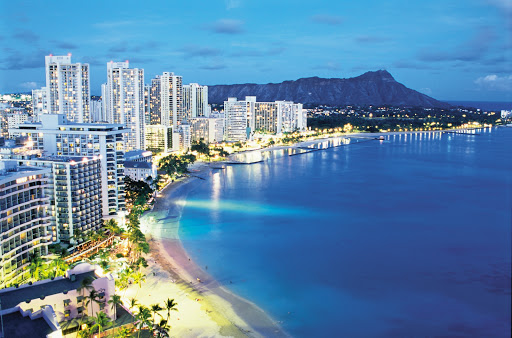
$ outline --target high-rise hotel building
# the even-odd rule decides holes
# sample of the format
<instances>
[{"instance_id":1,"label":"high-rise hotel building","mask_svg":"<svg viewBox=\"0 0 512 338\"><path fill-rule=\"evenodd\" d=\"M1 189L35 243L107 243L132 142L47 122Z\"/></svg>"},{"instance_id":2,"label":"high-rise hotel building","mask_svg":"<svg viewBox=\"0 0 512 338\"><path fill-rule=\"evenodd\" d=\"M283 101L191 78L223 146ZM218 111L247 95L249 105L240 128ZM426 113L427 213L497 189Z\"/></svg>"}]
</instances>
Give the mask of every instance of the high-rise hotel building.
<instances>
[{"instance_id":1,"label":"high-rise hotel building","mask_svg":"<svg viewBox=\"0 0 512 338\"><path fill-rule=\"evenodd\" d=\"M209 117L208 100L208 86L202 86L196 83L192 83L188 85L183 85L183 97L184 115L187 120L191 118L202 117Z\"/></svg>"},{"instance_id":2,"label":"high-rise hotel building","mask_svg":"<svg viewBox=\"0 0 512 338\"><path fill-rule=\"evenodd\" d=\"M79 123L90 123L90 87L89 64L75 63L71 63L71 53L66 56L56 56L50 55L45 57L46 81L46 96L48 111L51 114L64 114L69 121Z\"/></svg>"},{"instance_id":3,"label":"high-rise hotel building","mask_svg":"<svg viewBox=\"0 0 512 338\"><path fill-rule=\"evenodd\" d=\"M160 77L160 100L161 120L161 124L165 126L172 126L173 130L177 130L178 125L180 125L185 118L183 107L183 98L182 77L178 76L171 72L164 72Z\"/></svg>"},{"instance_id":4,"label":"high-rise hotel building","mask_svg":"<svg viewBox=\"0 0 512 338\"><path fill-rule=\"evenodd\" d=\"M11 136L28 136L28 143L32 148L42 150L44 155L82 157L99 157L101 165L101 181L102 211L104 216L113 215L125 210L124 173L124 154L123 135L125 131L124 126L120 124L108 124L98 123L92 124L74 123L67 120L64 115L47 114L41 117L41 122L35 123L26 123L15 129L8 130Z\"/></svg>"},{"instance_id":5,"label":"high-rise hotel building","mask_svg":"<svg viewBox=\"0 0 512 338\"><path fill-rule=\"evenodd\" d=\"M224 103L224 109L226 128L225 138L229 141L244 141L250 138L254 132L263 132L277 134L296 131L305 130L307 125L307 120L302 104L289 101L261 102L257 102L255 96L247 96L244 101L238 101L237 98L229 98Z\"/></svg>"},{"instance_id":6,"label":"high-rise hotel building","mask_svg":"<svg viewBox=\"0 0 512 338\"><path fill-rule=\"evenodd\" d=\"M145 113L144 100L144 73L143 69L129 68L129 61L124 62L111 62L107 63L107 84L103 87L104 91L102 95L108 123L123 124L128 131L125 135L124 140L124 152L139 149L145 149L144 142Z\"/></svg>"},{"instance_id":7,"label":"high-rise hotel building","mask_svg":"<svg viewBox=\"0 0 512 338\"><path fill-rule=\"evenodd\" d=\"M13 161L0 161L0 288L23 282L30 277L28 267L30 263L29 258L31 254L46 255L48 251L48 246L51 242L50 225L50 215L46 214L49 206L49 198L45 193L48 183L48 177L51 169L19 166Z\"/></svg>"},{"instance_id":8,"label":"high-rise hotel building","mask_svg":"<svg viewBox=\"0 0 512 338\"><path fill-rule=\"evenodd\" d=\"M30 166L50 168L51 171L46 192L46 196L50 197L49 213L51 217L51 229L52 241L56 243L63 242L71 244L77 244L77 234L81 233L83 237L92 231L100 230L102 223L101 164L99 157L79 157L49 156L19 161L25 165Z\"/></svg>"}]
</instances>

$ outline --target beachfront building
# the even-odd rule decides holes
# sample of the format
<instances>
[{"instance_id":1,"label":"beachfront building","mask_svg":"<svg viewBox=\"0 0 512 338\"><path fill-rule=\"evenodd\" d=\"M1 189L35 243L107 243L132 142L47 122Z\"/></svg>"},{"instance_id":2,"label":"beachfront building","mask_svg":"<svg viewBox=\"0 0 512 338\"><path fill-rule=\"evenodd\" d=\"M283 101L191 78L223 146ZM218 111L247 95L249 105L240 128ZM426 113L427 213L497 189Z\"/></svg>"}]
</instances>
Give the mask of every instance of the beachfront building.
<instances>
[{"instance_id":1,"label":"beachfront building","mask_svg":"<svg viewBox=\"0 0 512 338\"><path fill-rule=\"evenodd\" d=\"M214 114L212 113L209 118L209 123L208 142L211 143L217 142L221 142L224 140L225 128L225 121L224 114L218 114L220 113Z\"/></svg>"},{"instance_id":2,"label":"beachfront building","mask_svg":"<svg viewBox=\"0 0 512 338\"><path fill-rule=\"evenodd\" d=\"M189 124L181 124L178 128L179 146L179 150L181 150L185 151L191 147L191 129ZM177 136L172 136L175 137Z\"/></svg>"},{"instance_id":3,"label":"beachfront building","mask_svg":"<svg viewBox=\"0 0 512 338\"><path fill-rule=\"evenodd\" d=\"M235 98L230 98L224 102L224 110L226 122L226 140L231 141L244 141L250 139L254 132L277 134L306 130L306 116L303 110L302 104L296 104L290 101L261 102L257 102L255 96L247 96L244 101L239 101Z\"/></svg>"},{"instance_id":4,"label":"beachfront building","mask_svg":"<svg viewBox=\"0 0 512 338\"><path fill-rule=\"evenodd\" d=\"M115 280L110 274L104 274L100 268L86 263L81 263L66 272L65 277L59 277L38 281L30 285L26 284L0 290L0 296L1 304L0 315L3 319L3 325L0 329L0 336L9 337L16 337L20 335L20 331L31 334L35 337L47 336L52 338L63 337L64 333L72 331L78 326L78 322L72 320L86 315L92 317L100 311L104 312L111 320L115 320L116 313L107 302L115 292ZM93 290L99 297L94 301L89 301L89 296ZM81 287L87 280L91 281L90 287L86 288Z\"/></svg>"},{"instance_id":5,"label":"beachfront building","mask_svg":"<svg viewBox=\"0 0 512 338\"><path fill-rule=\"evenodd\" d=\"M89 64L71 63L71 53L66 56L52 56L54 55L45 56L46 86L40 90L46 89L47 108L49 114L64 114L69 121L79 123L86 123L90 122L90 92L89 69Z\"/></svg>"},{"instance_id":6,"label":"beachfront building","mask_svg":"<svg viewBox=\"0 0 512 338\"><path fill-rule=\"evenodd\" d=\"M186 119L201 117L209 117L208 96L208 86L202 86L196 83L192 83L188 85L183 85L183 98L184 114Z\"/></svg>"},{"instance_id":7,"label":"beachfront building","mask_svg":"<svg viewBox=\"0 0 512 338\"><path fill-rule=\"evenodd\" d=\"M50 227L50 215L46 214L49 206L49 199L45 189L48 185L49 169L24 166L18 166L16 161L0 161L0 284L0 288L23 282L30 277L28 269L30 254L37 254L42 256L48 254L48 246L51 242L51 234L47 231Z\"/></svg>"},{"instance_id":8,"label":"beachfront building","mask_svg":"<svg viewBox=\"0 0 512 338\"><path fill-rule=\"evenodd\" d=\"M48 97L47 99L48 92L46 87L42 87L41 89L36 89L32 90L32 100L33 120L36 122L40 121L40 115L49 113L48 102Z\"/></svg>"},{"instance_id":9,"label":"beachfront building","mask_svg":"<svg viewBox=\"0 0 512 338\"><path fill-rule=\"evenodd\" d=\"M136 150L125 153L125 161L146 162L152 162L153 160L153 154L151 151L147 150Z\"/></svg>"},{"instance_id":10,"label":"beachfront building","mask_svg":"<svg viewBox=\"0 0 512 338\"><path fill-rule=\"evenodd\" d=\"M146 181L147 177L155 178L157 175L157 166L150 162L147 162L125 161L124 165L125 171L125 175L136 181Z\"/></svg>"},{"instance_id":11,"label":"beachfront building","mask_svg":"<svg viewBox=\"0 0 512 338\"><path fill-rule=\"evenodd\" d=\"M179 144L179 137L177 133L173 133L173 127L169 126L159 125L147 125L145 134L146 140L146 149L151 151L155 153L161 153L159 152L167 153L173 151L173 145Z\"/></svg>"},{"instance_id":12,"label":"beachfront building","mask_svg":"<svg viewBox=\"0 0 512 338\"><path fill-rule=\"evenodd\" d=\"M124 136L124 152L136 149L145 149L144 144L144 129L145 125L144 106L144 73L143 69L133 68L129 68L129 62L114 62L112 61L107 64L107 84L101 88L105 90L102 94L104 102L106 115L108 123L123 124L127 131Z\"/></svg>"},{"instance_id":13,"label":"beachfront building","mask_svg":"<svg viewBox=\"0 0 512 338\"><path fill-rule=\"evenodd\" d=\"M244 141L248 140L250 132L249 125L249 117L250 113L248 101L238 101L237 98L228 98L228 101L224 101L225 127L225 140L230 141Z\"/></svg>"},{"instance_id":14,"label":"beachfront building","mask_svg":"<svg viewBox=\"0 0 512 338\"><path fill-rule=\"evenodd\" d=\"M190 134L191 142L195 142L201 140L209 144L210 119L206 117L197 117L189 119L190 130Z\"/></svg>"},{"instance_id":15,"label":"beachfront building","mask_svg":"<svg viewBox=\"0 0 512 338\"><path fill-rule=\"evenodd\" d=\"M122 124L107 124L97 123L93 124L75 123L68 121L64 115L58 114L48 114L41 116L41 122L35 123L26 123L8 131L11 135L28 137L28 142L32 148L44 151L43 155L82 157L99 157L101 164L101 179L102 211L104 216L117 214L125 209L124 174L124 169L123 165L124 157L123 135L125 131Z\"/></svg>"},{"instance_id":16,"label":"beachfront building","mask_svg":"<svg viewBox=\"0 0 512 338\"><path fill-rule=\"evenodd\" d=\"M73 245L82 241L90 232L99 230L102 226L101 172L101 163L99 157L74 157L55 156L51 157L35 158L21 161L24 165L39 167L50 168L51 172L45 195L50 197L51 233L53 242L58 243L62 242ZM80 234L80 239L75 235Z\"/></svg>"}]
</instances>

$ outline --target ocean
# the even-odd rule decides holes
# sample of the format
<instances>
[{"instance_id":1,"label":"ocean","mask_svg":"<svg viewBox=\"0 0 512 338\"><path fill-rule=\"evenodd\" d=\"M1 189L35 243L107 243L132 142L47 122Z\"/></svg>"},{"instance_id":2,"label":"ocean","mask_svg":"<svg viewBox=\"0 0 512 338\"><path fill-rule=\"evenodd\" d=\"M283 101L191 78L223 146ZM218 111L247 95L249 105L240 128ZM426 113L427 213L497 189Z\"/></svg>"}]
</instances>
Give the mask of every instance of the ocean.
<instances>
[{"instance_id":1,"label":"ocean","mask_svg":"<svg viewBox=\"0 0 512 338\"><path fill-rule=\"evenodd\" d=\"M249 165L232 165L223 170L214 170L203 180L193 180L182 215L179 234L185 248L194 261L231 290L261 307L294 337L410 337L445 336L510 337L511 324L512 128L483 129L474 135L431 133L389 136L383 141L352 142L333 148L290 156L271 157L266 161Z\"/></svg>"}]
</instances>

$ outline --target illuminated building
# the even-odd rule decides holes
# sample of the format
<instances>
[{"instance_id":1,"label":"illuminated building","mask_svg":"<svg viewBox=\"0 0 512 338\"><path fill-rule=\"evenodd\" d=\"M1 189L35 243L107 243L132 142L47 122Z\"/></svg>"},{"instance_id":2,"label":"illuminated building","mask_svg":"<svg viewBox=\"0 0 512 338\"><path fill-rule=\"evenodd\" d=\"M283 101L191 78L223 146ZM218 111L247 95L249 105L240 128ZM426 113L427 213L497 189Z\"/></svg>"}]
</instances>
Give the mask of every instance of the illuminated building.
<instances>
[{"instance_id":1,"label":"illuminated building","mask_svg":"<svg viewBox=\"0 0 512 338\"><path fill-rule=\"evenodd\" d=\"M85 123L90 122L90 101L89 64L71 63L71 53L66 56L45 56L46 82L48 112L51 114L64 114L70 122Z\"/></svg>"},{"instance_id":2,"label":"illuminated building","mask_svg":"<svg viewBox=\"0 0 512 338\"><path fill-rule=\"evenodd\" d=\"M150 113L150 125L161 125L161 94L160 87L161 83L159 74L153 79L151 81L151 87L149 95L150 97L150 105L149 109Z\"/></svg>"},{"instance_id":3,"label":"illuminated building","mask_svg":"<svg viewBox=\"0 0 512 338\"><path fill-rule=\"evenodd\" d=\"M125 131L123 125L115 124L93 123L95 124L74 123L67 121L64 115L54 114L49 114L41 116L41 122L35 123L26 123L15 129L10 129L9 134L16 136L27 136L32 148L44 151L43 155L64 156L92 157L96 156L100 159L101 165L102 207L103 215L115 215L120 211L125 210L124 173L123 163L124 157L123 135Z\"/></svg>"},{"instance_id":4,"label":"illuminated building","mask_svg":"<svg viewBox=\"0 0 512 338\"><path fill-rule=\"evenodd\" d=\"M106 116L109 123L123 124L128 131L124 137L124 151L128 151L136 149L145 149L144 142L144 128L145 124L144 107L144 73L143 69L129 68L129 62L112 62L107 63L107 82L103 96L103 103L105 106Z\"/></svg>"},{"instance_id":5,"label":"illuminated building","mask_svg":"<svg viewBox=\"0 0 512 338\"><path fill-rule=\"evenodd\" d=\"M182 77L180 76L174 75L174 73L165 72L159 77L160 81L160 100L161 120L161 124L167 126L172 126L176 131L179 124L181 124L184 119L182 84Z\"/></svg>"},{"instance_id":6,"label":"illuminated building","mask_svg":"<svg viewBox=\"0 0 512 338\"><path fill-rule=\"evenodd\" d=\"M7 337L19 337L28 334L34 337L59 338L65 336L70 336L69 331L70 326L65 324L76 318L81 318L85 315L92 316L101 311L113 322L116 318L116 313L108 302L115 293L115 281L110 273L105 274L99 266L86 263L81 263L66 271L64 277L58 277L34 282L34 283L21 285L0 290L1 307L0 314L3 318L0 336ZM88 302L93 289L97 293L95 301ZM86 280L91 281L90 287L82 288ZM68 334L62 335L66 329Z\"/></svg>"},{"instance_id":7,"label":"illuminated building","mask_svg":"<svg viewBox=\"0 0 512 338\"><path fill-rule=\"evenodd\" d=\"M100 159L96 157L74 157L55 156L31 159L23 161L24 165L51 168L46 196L50 196L51 233L53 242L63 242L76 245L79 241L75 236L78 230L82 235L86 235L92 231L100 230L102 223L101 176L101 166Z\"/></svg>"},{"instance_id":8,"label":"illuminated building","mask_svg":"<svg viewBox=\"0 0 512 338\"><path fill-rule=\"evenodd\" d=\"M188 85L183 85L183 103L184 115L187 120L191 118L202 117L209 117L208 100L208 86L202 86L196 83L192 83Z\"/></svg>"},{"instance_id":9,"label":"illuminated building","mask_svg":"<svg viewBox=\"0 0 512 338\"><path fill-rule=\"evenodd\" d=\"M199 117L195 118L188 119L190 126L190 134L191 142L199 141L201 138L204 142L209 143L210 119L206 117Z\"/></svg>"},{"instance_id":10,"label":"illuminated building","mask_svg":"<svg viewBox=\"0 0 512 338\"><path fill-rule=\"evenodd\" d=\"M44 87L40 89L36 89L32 90L32 102L33 116L33 120L37 122L38 121L40 120L40 115L49 113L48 103L48 99L47 96L48 92L46 87Z\"/></svg>"},{"instance_id":11,"label":"illuminated building","mask_svg":"<svg viewBox=\"0 0 512 338\"><path fill-rule=\"evenodd\" d=\"M179 143L179 139L173 141L173 129L171 126L157 125L147 125L145 134L146 140L146 149L156 153L162 152L165 153L171 152L173 149L173 144Z\"/></svg>"},{"instance_id":12,"label":"illuminated building","mask_svg":"<svg viewBox=\"0 0 512 338\"><path fill-rule=\"evenodd\" d=\"M303 110L302 104L297 104L290 101L257 102L255 96L247 96L244 101L239 101L235 98L230 98L224 102L224 110L226 122L226 140L231 141L244 141L250 138L254 132L260 132L278 134L302 130L306 130L306 116Z\"/></svg>"},{"instance_id":13,"label":"illuminated building","mask_svg":"<svg viewBox=\"0 0 512 338\"><path fill-rule=\"evenodd\" d=\"M15 161L0 161L0 275L0 289L15 283L20 283L30 277L29 266L29 258L31 254L46 255L48 251L48 246L51 242L51 235L48 231L50 224L50 218L46 211L49 206L49 198L46 194L45 189L48 185L49 169L23 166L18 166Z\"/></svg>"}]
</instances>

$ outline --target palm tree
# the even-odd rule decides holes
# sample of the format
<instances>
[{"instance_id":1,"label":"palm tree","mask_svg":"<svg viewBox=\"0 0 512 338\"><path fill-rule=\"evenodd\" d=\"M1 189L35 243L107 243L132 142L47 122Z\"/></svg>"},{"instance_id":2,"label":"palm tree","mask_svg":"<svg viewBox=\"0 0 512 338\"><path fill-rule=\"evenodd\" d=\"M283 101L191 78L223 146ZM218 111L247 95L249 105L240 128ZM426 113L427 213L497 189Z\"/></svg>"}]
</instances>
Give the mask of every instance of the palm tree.
<instances>
[{"instance_id":1,"label":"palm tree","mask_svg":"<svg viewBox=\"0 0 512 338\"><path fill-rule=\"evenodd\" d=\"M134 280L134 284L135 283L139 285L139 288L141 288L141 284L146 281L146 275L145 275L140 272L136 272L133 276Z\"/></svg>"},{"instance_id":2,"label":"palm tree","mask_svg":"<svg viewBox=\"0 0 512 338\"><path fill-rule=\"evenodd\" d=\"M121 296L115 294L114 293L109 301L108 299L108 304L111 304L111 309L114 310L114 320L117 319L117 306L122 304L121 297Z\"/></svg>"},{"instance_id":3,"label":"palm tree","mask_svg":"<svg viewBox=\"0 0 512 338\"><path fill-rule=\"evenodd\" d=\"M100 297L98 292L94 289L92 289L89 294L88 299L89 297L89 302L91 305L91 316L94 316L93 306L94 302L98 303L99 305L99 299Z\"/></svg>"},{"instance_id":4,"label":"palm tree","mask_svg":"<svg viewBox=\"0 0 512 338\"><path fill-rule=\"evenodd\" d=\"M33 253L29 259L31 263L29 267L31 277L34 281L38 281L39 280L41 275L41 271L43 267L43 261L40 256L36 253Z\"/></svg>"},{"instance_id":5,"label":"palm tree","mask_svg":"<svg viewBox=\"0 0 512 338\"><path fill-rule=\"evenodd\" d=\"M153 314L153 322L155 322L155 316L158 312L159 311L163 310L165 308L162 308L157 302L156 304L152 304L151 307L151 311ZM159 315L161 316L160 313Z\"/></svg>"},{"instance_id":6,"label":"palm tree","mask_svg":"<svg viewBox=\"0 0 512 338\"><path fill-rule=\"evenodd\" d=\"M170 311L178 311L177 307L176 309L177 303L174 302L174 299L169 299L169 298L165 301L164 302L164 306L167 311L167 320L165 321L168 321L170 316Z\"/></svg>"},{"instance_id":7,"label":"palm tree","mask_svg":"<svg viewBox=\"0 0 512 338\"><path fill-rule=\"evenodd\" d=\"M171 327L168 324L167 320L161 319L159 323L159 324L156 325L157 334L156 337L160 337L164 338L169 337L169 335L168 331L169 331Z\"/></svg>"},{"instance_id":8,"label":"palm tree","mask_svg":"<svg viewBox=\"0 0 512 338\"><path fill-rule=\"evenodd\" d=\"M98 331L98 336L101 336L101 330L111 323L110 319L109 318L105 313L100 311L100 312L97 313L96 317L94 317L94 321L95 323L91 328L91 333L94 332L96 327L98 327L99 333Z\"/></svg>"},{"instance_id":9,"label":"palm tree","mask_svg":"<svg viewBox=\"0 0 512 338\"><path fill-rule=\"evenodd\" d=\"M116 336L114 337L119 338L127 338L131 337L131 332L128 328L124 327L122 327L118 332Z\"/></svg>"},{"instance_id":10,"label":"palm tree","mask_svg":"<svg viewBox=\"0 0 512 338\"><path fill-rule=\"evenodd\" d=\"M53 277L63 276L68 269L69 269L69 265L60 257L59 257L55 259L50 263L50 269L53 270Z\"/></svg>"},{"instance_id":11,"label":"palm tree","mask_svg":"<svg viewBox=\"0 0 512 338\"><path fill-rule=\"evenodd\" d=\"M136 319L140 321L137 325L138 330L139 328L138 336L139 338L140 334L140 330L145 326L147 326L149 330L150 329L152 328L151 314L150 310L146 307L142 305L140 306L139 307L139 311L137 315L136 314Z\"/></svg>"}]
</instances>

